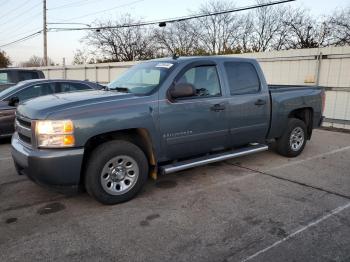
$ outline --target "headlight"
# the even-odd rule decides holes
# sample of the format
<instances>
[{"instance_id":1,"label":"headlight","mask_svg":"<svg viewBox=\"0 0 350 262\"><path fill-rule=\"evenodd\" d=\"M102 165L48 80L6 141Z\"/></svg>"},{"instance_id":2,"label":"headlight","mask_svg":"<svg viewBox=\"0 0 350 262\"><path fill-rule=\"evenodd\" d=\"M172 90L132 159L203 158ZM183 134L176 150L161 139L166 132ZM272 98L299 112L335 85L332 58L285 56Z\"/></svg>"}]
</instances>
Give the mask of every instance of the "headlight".
<instances>
[{"instance_id":1,"label":"headlight","mask_svg":"<svg viewBox=\"0 0 350 262\"><path fill-rule=\"evenodd\" d=\"M37 145L38 147L53 148L69 147L73 147L75 143L73 122L70 120L52 120L54 121L47 120L42 121L36 121L36 131Z\"/></svg>"}]
</instances>

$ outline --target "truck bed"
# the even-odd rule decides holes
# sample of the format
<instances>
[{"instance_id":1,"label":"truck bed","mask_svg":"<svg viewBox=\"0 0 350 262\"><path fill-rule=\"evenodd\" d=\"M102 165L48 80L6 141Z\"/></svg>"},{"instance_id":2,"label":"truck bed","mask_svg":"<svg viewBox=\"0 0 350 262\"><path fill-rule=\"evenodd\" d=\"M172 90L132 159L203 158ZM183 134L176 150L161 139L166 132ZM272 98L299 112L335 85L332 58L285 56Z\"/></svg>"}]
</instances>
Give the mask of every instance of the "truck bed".
<instances>
[{"instance_id":1,"label":"truck bed","mask_svg":"<svg viewBox=\"0 0 350 262\"><path fill-rule=\"evenodd\" d=\"M322 117L322 93L324 92L323 88L318 86L296 85L268 85L270 95L271 99L271 124L268 136L268 138L273 138L280 137L287 125L288 118L288 114L292 114L297 110L301 109L306 108L312 111L313 119L313 128L317 128L319 126L320 120Z\"/></svg>"}]
</instances>

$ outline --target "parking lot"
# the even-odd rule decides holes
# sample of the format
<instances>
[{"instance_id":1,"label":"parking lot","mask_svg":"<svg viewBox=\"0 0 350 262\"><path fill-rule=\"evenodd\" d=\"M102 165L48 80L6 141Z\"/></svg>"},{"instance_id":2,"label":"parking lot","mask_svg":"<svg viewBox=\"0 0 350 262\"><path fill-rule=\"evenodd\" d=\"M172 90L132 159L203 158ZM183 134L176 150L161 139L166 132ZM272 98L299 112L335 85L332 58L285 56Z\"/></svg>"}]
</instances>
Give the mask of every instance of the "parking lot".
<instances>
[{"instance_id":1,"label":"parking lot","mask_svg":"<svg viewBox=\"0 0 350 262\"><path fill-rule=\"evenodd\" d=\"M74 261L343 261L350 261L350 134L316 129L313 138L300 157L293 159L284 158L271 151L189 170L175 174L162 177L156 181L149 181L145 189L132 201L114 206L104 206L96 202L85 193L74 196L66 196L49 191L34 184L25 177L17 176L11 159L9 140L3 140L0 145L0 261L31 261L35 260Z\"/></svg>"}]
</instances>

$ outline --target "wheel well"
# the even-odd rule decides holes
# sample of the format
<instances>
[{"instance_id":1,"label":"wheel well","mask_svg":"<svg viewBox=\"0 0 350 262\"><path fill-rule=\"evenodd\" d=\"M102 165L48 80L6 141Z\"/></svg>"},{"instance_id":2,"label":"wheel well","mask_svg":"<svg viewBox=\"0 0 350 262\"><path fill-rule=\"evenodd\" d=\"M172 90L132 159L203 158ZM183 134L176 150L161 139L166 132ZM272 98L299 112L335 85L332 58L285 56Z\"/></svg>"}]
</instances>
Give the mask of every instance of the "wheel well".
<instances>
[{"instance_id":1,"label":"wheel well","mask_svg":"<svg viewBox=\"0 0 350 262\"><path fill-rule=\"evenodd\" d=\"M94 149L101 144L109 141L121 139L119 140L126 140L138 146L145 154L147 158L150 165L150 170L151 170L150 174L155 180L156 176L157 162L156 158L152 144L152 140L147 130L142 128L137 128L135 129L130 129L100 134L95 136L91 138L85 143L84 150L84 156L82 165L81 178L80 180L82 184L84 182L84 178L86 163Z\"/></svg>"},{"instance_id":2,"label":"wheel well","mask_svg":"<svg viewBox=\"0 0 350 262\"><path fill-rule=\"evenodd\" d=\"M308 139L310 139L312 134L313 126L313 109L311 108L301 108L299 109L293 110L293 111L289 113L288 118L296 118L301 120L306 124L307 130Z\"/></svg>"}]
</instances>

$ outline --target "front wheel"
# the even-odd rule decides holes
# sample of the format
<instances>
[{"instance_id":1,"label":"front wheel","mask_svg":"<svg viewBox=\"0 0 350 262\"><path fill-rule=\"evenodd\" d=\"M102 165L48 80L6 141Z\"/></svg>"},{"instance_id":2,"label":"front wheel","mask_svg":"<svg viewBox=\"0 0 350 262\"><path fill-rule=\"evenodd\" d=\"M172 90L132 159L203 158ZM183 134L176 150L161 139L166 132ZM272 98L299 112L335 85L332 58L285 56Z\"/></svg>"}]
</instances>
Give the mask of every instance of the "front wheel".
<instances>
[{"instance_id":1,"label":"front wheel","mask_svg":"<svg viewBox=\"0 0 350 262\"><path fill-rule=\"evenodd\" d=\"M277 140L277 152L282 155L288 157L295 157L301 154L306 144L307 138L307 129L305 123L301 120L293 118L291 118L288 122L287 128L283 135L278 139Z\"/></svg>"},{"instance_id":2,"label":"front wheel","mask_svg":"<svg viewBox=\"0 0 350 262\"><path fill-rule=\"evenodd\" d=\"M131 142L121 140L117 140L102 144L93 151L89 159L85 176L85 186L88 193L101 203L106 204L115 204L127 201L133 198L140 190L147 180L148 174L148 162L146 157L142 150Z\"/></svg>"}]
</instances>

